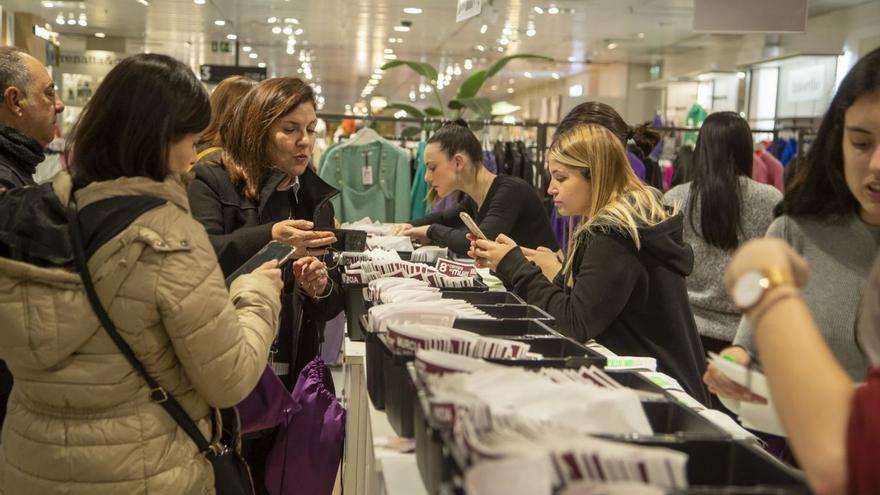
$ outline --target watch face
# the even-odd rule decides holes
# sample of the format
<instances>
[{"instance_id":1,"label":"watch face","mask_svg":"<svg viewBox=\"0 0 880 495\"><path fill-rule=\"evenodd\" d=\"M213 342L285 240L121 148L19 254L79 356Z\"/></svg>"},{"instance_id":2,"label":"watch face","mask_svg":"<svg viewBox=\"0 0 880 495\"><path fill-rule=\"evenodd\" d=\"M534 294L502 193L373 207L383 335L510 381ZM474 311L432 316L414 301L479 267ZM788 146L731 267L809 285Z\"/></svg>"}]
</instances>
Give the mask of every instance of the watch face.
<instances>
[{"instance_id":1,"label":"watch face","mask_svg":"<svg viewBox=\"0 0 880 495\"><path fill-rule=\"evenodd\" d=\"M732 295L735 304L742 309L746 309L755 305L760 300L765 288L761 285L761 281L764 277L760 272L754 271L742 275L736 282Z\"/></svg>"}]
</instances>

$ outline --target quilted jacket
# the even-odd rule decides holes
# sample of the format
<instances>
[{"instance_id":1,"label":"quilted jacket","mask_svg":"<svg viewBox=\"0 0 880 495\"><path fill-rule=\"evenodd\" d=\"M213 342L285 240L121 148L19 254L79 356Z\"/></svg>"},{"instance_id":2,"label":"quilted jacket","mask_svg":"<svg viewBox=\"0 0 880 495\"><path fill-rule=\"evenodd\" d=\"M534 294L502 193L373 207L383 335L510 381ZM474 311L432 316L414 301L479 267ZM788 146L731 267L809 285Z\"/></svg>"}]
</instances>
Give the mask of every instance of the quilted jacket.
<instances>
[{"instance_id":1,"label":"quilted jacket","mask_svg":"<svg viewBox=\"0 0 880 495\"><path fill-rule=\"evenodd\" d=\"M78 275L62 268L45 268L0 257L0 357L6 361L15 378L0 444L0 492L7 494L125 495L144 494L214 494L213 468L161 406L150 401L146 384L115 347L89 306ZM145 178L124 178L91 184L75 193L79 208L108 197L151 194L168 202L143 214L93 255L88 263L99 297L117 328L153 377L176 397L208 438L212 438L211 407L229 407L241 401L254 387L267 362L270 345L275 336L280 305L279 290L264 275L243 275L227 291L217 260L204 228L190 216L186 193L179 180L171 178L161 183ZM72 191L70 176L62 172L52 186L64 205Z\"/></svg>"}]
</instances>

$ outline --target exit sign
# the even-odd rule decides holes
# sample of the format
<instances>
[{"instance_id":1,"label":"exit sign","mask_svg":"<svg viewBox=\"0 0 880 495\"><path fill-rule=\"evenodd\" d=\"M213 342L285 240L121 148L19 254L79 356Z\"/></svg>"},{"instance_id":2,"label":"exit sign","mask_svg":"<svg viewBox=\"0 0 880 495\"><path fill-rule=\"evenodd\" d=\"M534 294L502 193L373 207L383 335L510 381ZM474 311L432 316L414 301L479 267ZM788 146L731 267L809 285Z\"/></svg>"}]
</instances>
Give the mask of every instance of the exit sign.
<instances>
[{"instance_id":1,"label":"exit sign","mask_svg":"<svg viewBox=\"0 0 880 495\"><path fill-rule=\"evenodd\" d=\"M231 53L231 49L229 41L211 41L211 49L213 53Z\"/></svg>"}]
</instances>

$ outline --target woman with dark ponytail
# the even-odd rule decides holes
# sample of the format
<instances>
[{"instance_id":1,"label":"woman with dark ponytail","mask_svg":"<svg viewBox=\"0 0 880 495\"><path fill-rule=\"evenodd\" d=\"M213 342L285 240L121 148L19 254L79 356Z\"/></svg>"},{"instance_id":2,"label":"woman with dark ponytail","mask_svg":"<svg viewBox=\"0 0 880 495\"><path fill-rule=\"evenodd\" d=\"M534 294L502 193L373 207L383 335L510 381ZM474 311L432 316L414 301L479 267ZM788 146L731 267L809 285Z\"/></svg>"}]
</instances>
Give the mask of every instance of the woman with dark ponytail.
<instances>
[{"instance_id":1,"label":"woman with dark ponytail","mask_svg":"<svg viewBox=\"0 0 880 495\"><path fill-rule=\"evenodd\" d=\"M426 179L432 194L442 198L461 190L466 198L453 208L432 213L409 224L400 224L395 232L422 242L445 245L461 256L466 256L471 243L466 237L468 230L458 215L463 212L471 216L489 239L494 239L500 234L505 234L529 249L531 255L540 254L542 258L549 256L554 261L559 248L549 222L549 217L536 190L524 180L510 175L496 176L483 165L482 146L465 121L459 120L446 123L428 139L425 151Z\"/></svg>"},{"instance_id":2,"label":"woman with dark ponytail","mask_svg":"<svg viewBox=\"0 0 880 495\"><path fill-rule=\"evenodd\" d=\"M729 263L734 250L747 240L763 236L773 219L773 208L783 197L774 187L751 181L752 155L752 141L750 129L745 120L734 112L718 112L710 115L701 128L696 146L694 164L690 172L690 182L672 188L665 196L667 203L680 205L686 215L684 234L685 239L694 249L695 269L687 279L689 298L704 348L708 351L717 352L729 346L736 334L741 314L727 296L723 284L723 270Z\"/></svg>"}]
</instances>

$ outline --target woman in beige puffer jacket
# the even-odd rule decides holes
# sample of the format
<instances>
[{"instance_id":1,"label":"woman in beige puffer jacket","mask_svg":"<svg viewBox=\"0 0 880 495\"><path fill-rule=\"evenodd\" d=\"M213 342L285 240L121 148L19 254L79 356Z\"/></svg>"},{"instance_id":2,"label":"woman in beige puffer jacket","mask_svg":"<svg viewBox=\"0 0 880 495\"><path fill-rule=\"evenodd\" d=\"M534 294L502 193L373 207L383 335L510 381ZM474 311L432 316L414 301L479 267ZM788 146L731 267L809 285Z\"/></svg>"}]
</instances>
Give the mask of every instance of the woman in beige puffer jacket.
<instances>
[{"instance_id":1,"label":"woman in beige puffer jacket","mask_svg":"<svg viewBox=\"0 0 880 495\"><path fill-rule=\"evenodd\" d=\"M0 446L0 492L10 495L66 494L71 495L214 494L213 467L161 405L150 401L148 386L115 346L90 307L77 273L61 268L47 268L0 257L0 353L15 377ZM171 163L181 161L171 156L164 182L141 176L94 181L74 193L79 208L115 196L147 195L165 199L166 203L147 212L97 250L88 263L100 299L120 333L149 372L182 405L208 439L212 438L212 407L230 407L243 400L254 387L265 366L276 331L280 301L280 278L274 269L238 277L228 292L205 229L190 216L186 192ZM140 55L136 62L122 62L114 70L148 62L179 70L182 64L167 57ZM62 172L52 185L61 204L65 206L73 190L70 176ZM161 71L142 82L161 86ZM114 81L112 71L103 84ZM183 141L199 135L187 133Z\"/></svg>"}]
</instances>

